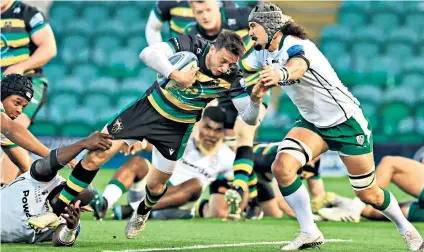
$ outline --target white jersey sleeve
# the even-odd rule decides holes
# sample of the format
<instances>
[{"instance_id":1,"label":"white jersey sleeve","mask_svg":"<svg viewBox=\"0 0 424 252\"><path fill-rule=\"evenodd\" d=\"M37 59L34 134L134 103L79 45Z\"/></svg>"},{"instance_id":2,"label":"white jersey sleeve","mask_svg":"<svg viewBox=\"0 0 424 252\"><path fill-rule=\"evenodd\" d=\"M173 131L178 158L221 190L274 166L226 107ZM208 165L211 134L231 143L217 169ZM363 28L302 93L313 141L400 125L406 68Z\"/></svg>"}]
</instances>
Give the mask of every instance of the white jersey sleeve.
<instances>
[{"instance_id":1,"label":"white jersey sleeve","mask_svg":"<svg viewBox=\"0 0 424 252\"><path fill-rule=\"evenodd\" d=\"M36 237L47 230L40 231L38 232L28 225L28 219L33 216L37 216L48 211L47 199L52 190L61 184L64 180L61 176L57 175L49 182L41 182L34 179L30 174L30 172L26 172L18 177L11 183L0 190L0 197L2 201L0 214L1 216L1 236L2 242L21 242L32 243ZM7 205L5 203L7 199Z\"/></svg>"}]
</instances>

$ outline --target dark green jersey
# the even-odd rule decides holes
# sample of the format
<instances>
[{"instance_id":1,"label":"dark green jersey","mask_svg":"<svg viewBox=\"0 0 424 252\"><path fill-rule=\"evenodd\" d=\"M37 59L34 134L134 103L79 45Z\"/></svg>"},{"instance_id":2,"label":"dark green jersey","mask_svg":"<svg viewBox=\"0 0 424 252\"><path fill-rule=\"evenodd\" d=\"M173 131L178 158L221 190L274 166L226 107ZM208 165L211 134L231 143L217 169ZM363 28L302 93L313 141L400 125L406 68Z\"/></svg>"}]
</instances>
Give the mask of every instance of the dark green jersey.
<instances>
[{"instance_id":1,"label":"dark green jersey","mask_svg":"<svg viewBox=\"0 0 424 252\"><path fill-rule=\"evenodd\" d=\"M37 48L37 47L31 40L31 36L48 24L44 15L34 7L28 5L18 0L7 10L1 15L1 71L3 77L3 72L10 66L19 63L28 59ZM38 77L42 76L42 71L41 67L36 69L28 70L24 74L31 77L37 76Z\"/></svg>"},{"instance_id":2,"label":"dark green jersey","mask_svg":"<svg viewBox=\"0 0 424 252\"><path fill-rule=\"evenodd\" d=\"M244 79L237 65L228 72L219 76L214 76L206 66L205 61L211 45L208 41L196 36L184 35L179 37L170 39L167 43L173 48L175 52L186 51L194 53L197 57L199 61L199 70L196 76L197 80L193 86L184 90L164 90L156 81L148 92L148 99L154 108L163 116L174 121L186 123L193 123L200 119L202 110L211 100L221 97L229 97L238 108L245 108L250 103L250 98L246 92L244 84L250 80Z\"/></svg>"}]
</instances>

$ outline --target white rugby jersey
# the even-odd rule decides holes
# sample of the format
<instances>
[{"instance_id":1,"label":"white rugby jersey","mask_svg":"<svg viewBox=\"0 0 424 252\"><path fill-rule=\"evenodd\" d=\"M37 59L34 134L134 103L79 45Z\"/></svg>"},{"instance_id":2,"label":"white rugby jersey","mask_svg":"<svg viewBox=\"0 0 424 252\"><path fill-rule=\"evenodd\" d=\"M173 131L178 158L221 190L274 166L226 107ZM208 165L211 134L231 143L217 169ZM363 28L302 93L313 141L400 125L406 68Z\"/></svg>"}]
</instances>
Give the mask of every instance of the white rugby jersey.
<instances>
[{"instance_id":1,"label":"white rugby jersey","mask_svg":"<svg viewBox=\"0 0 424 252\"><path fill-rule=\"evenodd\" d=\"M30 172L25 172L8 185L0 189L1 205L1 209L0 213L1 217L1 238L2 242L21 242L32 243L37 235L39 235L48 230L48 229L36 233L36 231L28 225L28 218L42 214L48 211L47 198L51 191L65 181L60 175L56 175L50 182L41 182L34 179L30 174Z\"/></svg>"},{"instance_id":2,"label":"white rugby jersey","mask_svg":"<svg viewBox=\"0 0 424 252\"><path fill-rule=\"evenodd\" d=\"M2 134L0 134L0 140L1 146L9 146L15 144L12 142ZM5 113L6 113L3 106L2 102L0 102L0 112Z\"/></svg>"},{"instance_id":3,"label":"white rugby jersey","mask_svg":"<svg viewBox=\"0 0 424 252\"><path fill-rule=\"evenodd\" d=\"M204 155L197 147L194 139L191 139L187 144L184 154L181 159L177 161L175 169L170 179L171 185L178 185L192 178L198 178L202 183L204 189L212 182L216 180L219 175L223 175L226 179L232 179L233 175L233 162L235 158L235 154L226 144L221 144L218 150L215 154L208 155Z\"/></svg>"},{"instance_id":4,"label":"white rugby jersey","mask_svg":"<svg viewBox=\"0 0 424 252\"><path fill-rule=\"evenodd\" d=\"M347 89L342 83L324 55L319 50L311 40L303 40L293 36L283 36L278 49L272 52L266 50L254 51L241 62L240 67L250 71L260 71L264 65L272 65L276 68L280 68L285 65L290 58L297 57L303 57L309 64L309 68L305 73L303 77L298 80L292 81L280 81L279 85L297 107L302 117L319 128L326 128L338 125L342 123L352 116L359 108L359 102Z\"/></svg>"}]
</instances>

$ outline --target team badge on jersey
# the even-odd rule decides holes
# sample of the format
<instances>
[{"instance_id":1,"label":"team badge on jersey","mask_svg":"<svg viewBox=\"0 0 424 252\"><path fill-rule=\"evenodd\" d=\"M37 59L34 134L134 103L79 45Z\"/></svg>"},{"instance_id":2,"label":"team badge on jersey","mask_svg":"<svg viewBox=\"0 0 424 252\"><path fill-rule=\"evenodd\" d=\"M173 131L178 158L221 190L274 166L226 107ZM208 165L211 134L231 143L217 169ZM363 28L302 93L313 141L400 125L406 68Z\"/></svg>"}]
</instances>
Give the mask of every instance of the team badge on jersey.
<instances>
[{"instance_id":1,"label":"team badge on jersey","mask_svg":"<svg viewBox=\"0 0 424 252\"><path fill-rule=\"evenodd\" d=\"M123 128L124 130L124 128L121 118L119 117L115 122L113 125L112 130L111 129L112 133L117 133L121 131Z\"/></svg>"},{"instance_id":2,"label":"team badge on jersey","mask_svg":"<svg viewBox=\"0 0 424 252\"><path fill-rule=\"evenodd\" d=\"M363 144L365 140L364 139L364 135L360 135L356 137L357 141L358 144L363 145Z\"/></svg>"}]
</instances>

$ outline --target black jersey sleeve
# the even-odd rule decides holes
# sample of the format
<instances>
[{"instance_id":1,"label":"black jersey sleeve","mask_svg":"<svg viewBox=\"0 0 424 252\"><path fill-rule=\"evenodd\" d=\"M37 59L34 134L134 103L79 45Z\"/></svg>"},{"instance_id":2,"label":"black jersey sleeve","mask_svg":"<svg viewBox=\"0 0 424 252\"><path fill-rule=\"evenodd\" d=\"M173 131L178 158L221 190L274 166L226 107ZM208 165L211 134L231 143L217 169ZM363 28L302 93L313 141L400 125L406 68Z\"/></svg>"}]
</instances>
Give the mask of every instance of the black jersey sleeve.
<instances>
[{"instance_id":1,"label":"black jersey sleeve","mask_svg":"<svg viewBox=\"0 0 424 252\"><path fill-rule=\"evenodd\" d=\"M248 29L249 27L248 21L248 17L252 9L253 8L247 7L241 7L239 8L224 8L228 25L231 29L232 30L237 30Z\"/></svg>"},{"instance_id":2,"label":"black jersey sleeve","mask_svg":"<svg viewBox=\"0 0 424 252\"><path fill-rule=\"evenodd\" d=\"M154 14L156 15L158 19L159 19L163 22L168 21L171 19L171 15L170 10L176 5L177 1L165 1L161 0L163 1L156 1L155 5L153 9Z\"/></svg>"},{"instance_id":3,"label":"black jersey sleeve","mask_svg":"<svg viewBox=\"0 0 424 252\"><path fill-rule=\"evenodd\" d=\"M48 23L46 18L42 12L41 12L36 8L26 4L22 4L21 6L22 10L21 9L25 25L27 32L31 35L35 33L39 30L46 26Z\"/></svg>"}]
</instances>

